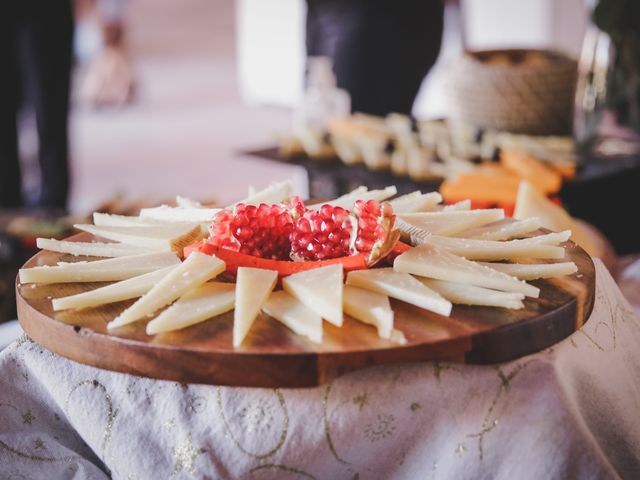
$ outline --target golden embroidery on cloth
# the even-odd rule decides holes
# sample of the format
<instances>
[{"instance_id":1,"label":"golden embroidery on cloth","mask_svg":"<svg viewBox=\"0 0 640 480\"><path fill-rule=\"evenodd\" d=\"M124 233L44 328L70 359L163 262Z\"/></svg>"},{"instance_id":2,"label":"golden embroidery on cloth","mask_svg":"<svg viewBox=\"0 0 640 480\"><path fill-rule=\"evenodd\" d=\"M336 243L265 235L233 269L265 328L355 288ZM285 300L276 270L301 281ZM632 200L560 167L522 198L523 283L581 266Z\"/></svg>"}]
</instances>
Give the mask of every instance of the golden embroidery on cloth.
<instances>
[{"instance_id":1,"label":"golden embroidery on cloth","mask_svg":"<svg viewBox=\"0 0 640 480\"><path fill-rule=\"evenodd\" d=\"M265 464L252 468L249 472L250 475L254 474L256 472L264 470L277 470L291 474L295 474L302 478L308 478L306 479L316 480L316 477L302 470L278 464Z\"/></svg>"},{"instance_id":2,"label":"golden embroidery on cloth","mask_svg":"<svg viewBox=\"0 0 640 480\"><path fill-rule=\"evenodd\" d=\"M193 446L191 433L188 433L186 440L178 446L172 449L172 454L174 462L174 468L171 475L174 475L183 471L187 472L192 476L196 475L195 461L201 454L206 452L206 450L196 448Z\"/></svg>"}]
</instances>

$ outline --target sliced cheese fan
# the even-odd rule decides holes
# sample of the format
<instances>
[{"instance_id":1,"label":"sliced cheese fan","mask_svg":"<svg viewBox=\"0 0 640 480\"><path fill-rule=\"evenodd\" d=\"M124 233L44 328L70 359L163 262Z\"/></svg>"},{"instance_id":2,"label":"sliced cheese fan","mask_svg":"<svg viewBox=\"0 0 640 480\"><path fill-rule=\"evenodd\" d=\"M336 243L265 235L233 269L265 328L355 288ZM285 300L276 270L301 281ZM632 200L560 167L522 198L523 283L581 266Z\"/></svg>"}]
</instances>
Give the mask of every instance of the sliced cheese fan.
<instances>
[{"instance_id":1,"label":"sliced cheese fan","mask_svg":"<svg viewBox=\"0 0 640 480\"><path fill-rule=\"evenodd\" d=\"M234 347L240 346L250 329L262 306L269 296L274 288L278 278L278 273L275 271L256 268L244 267L239 267L237 271L235 290L236 304L234 315L233 336L233 343Z\"/></svg>"},{"instance_id":2,"label":"sliced cheese fan","mask_svg":"<svg viewBox=\"0 0 640 480\"><path fill-rule=\"evenodd\" d=\"M378 334L381 338L390 339L392 334L394 321L394 313L391 307L388 296L351 285L345 285L344 290L343 307L345 313L362 322L376 327Z\"/></svg>"},{"instance_id":3,"label":"sliced cheese fan","mask_svg":"<svg viewBox=\"0 0 640 480\"><path fill-rule=\"evenodd\" d=\"M263 306L263 311L268 315L277 320L299 335L304 336L316 343L322 343L322 317L304 305L284 290L280 290L272 293Z\"/></svg>"},{"instance_id":4,"label":"sliced cheese fan","mask_svg":"<svg viewBox=\"0 0 640 480\"><path fill-rule=\"evenodd\" d=\"M343 264L335 264L301 272L294 274L283 279L283 288L293 296L323 318L336 326L342 326L343 320L342 306L343 302Z\"/></svg>"}]
</instances>

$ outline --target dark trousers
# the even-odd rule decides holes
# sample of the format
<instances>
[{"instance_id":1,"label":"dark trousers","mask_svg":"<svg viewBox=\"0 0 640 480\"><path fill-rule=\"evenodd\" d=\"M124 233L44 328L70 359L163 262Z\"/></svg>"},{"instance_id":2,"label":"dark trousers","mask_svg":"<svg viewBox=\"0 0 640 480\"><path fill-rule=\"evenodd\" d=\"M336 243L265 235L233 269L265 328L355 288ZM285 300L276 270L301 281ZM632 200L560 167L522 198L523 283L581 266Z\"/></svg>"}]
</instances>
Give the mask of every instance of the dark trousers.
<instances>
[{"instance_id":1,"label":"dark trousers","mask_svg":"<svg viewBox=\"0 0 640 480\"><path fill-rule=\"evenodd\" d=\"M36 207L66 208L69 186L68 147L68 121L70 76L72 57L73 20L70 0L19 0L6 2L0 10L0 207L19 207L23 205L17 137L17 113L26 99L35 109L39 142L39 162L41 173L41 190Z\"/></svg>"},{"instance_id":2,"label":"dark trousers","mask_svg":"<svg viewBox=\"0 0 640 480\"><path fill-rule=\"evenodd\" d=\"M409 114L424 77L436 60L440 49L443 26L443 0L307 0L308 7L306 40L308 56L321 55L331 57L339 86L350 93L352 100L352 110L379 115L385 115L392 112Z\"/></svg>"}]
</instances>

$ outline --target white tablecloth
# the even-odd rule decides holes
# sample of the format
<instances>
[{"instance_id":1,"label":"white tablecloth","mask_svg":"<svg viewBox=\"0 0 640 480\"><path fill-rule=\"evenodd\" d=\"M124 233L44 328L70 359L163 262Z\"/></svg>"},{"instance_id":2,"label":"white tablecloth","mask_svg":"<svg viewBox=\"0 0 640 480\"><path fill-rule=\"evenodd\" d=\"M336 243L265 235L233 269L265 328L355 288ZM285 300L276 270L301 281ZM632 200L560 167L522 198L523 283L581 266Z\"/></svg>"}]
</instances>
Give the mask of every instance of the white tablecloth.
<instances>
[{"instance_id":1,"label":"white tablecloth","mask_svg":"<svg viewBox=\"0 0 640 480\"><path fill-rule=\"evenodd\" d=\"M0 355L0 479L43 478L140 479L235 478L258 479L459 479L640 478L640 322L603 266L597 262L597 299L593 314L583 329L546 351L504 364L492 366L467 366L444 363L426 363L372 368L347 375L315 389L283 390L232 388L181 384L104 371L65 360L23 336Z\"/></svg>"}]
</instances>

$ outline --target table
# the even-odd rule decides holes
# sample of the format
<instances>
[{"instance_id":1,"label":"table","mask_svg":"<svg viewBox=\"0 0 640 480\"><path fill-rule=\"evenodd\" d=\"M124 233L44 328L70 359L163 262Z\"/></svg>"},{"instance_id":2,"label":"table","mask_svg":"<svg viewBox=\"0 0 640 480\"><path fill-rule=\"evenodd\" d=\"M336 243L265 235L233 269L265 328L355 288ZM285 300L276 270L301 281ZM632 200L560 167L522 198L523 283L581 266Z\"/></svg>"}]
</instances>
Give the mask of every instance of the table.
<instances>
[{"instance_id":1,"label":"table","mask_svg":"<svg viewBox=\"0 0 640 480\"><path fill-rule=\"evenodd\" d=\"M179 384L104 371L60 358L24 336L0 355L0 472L3 478L108 478L108 473L115 479L173 478L324 479L563 478L633 478L640 470L640 321L600 261L596 261L597 279L596 306L584 328L554 347L509 363L490 366L466 366L447 363L424 363L372 368L345 375L327 385L311 389L251 389Z\"/></svg>"}]
</instances>

